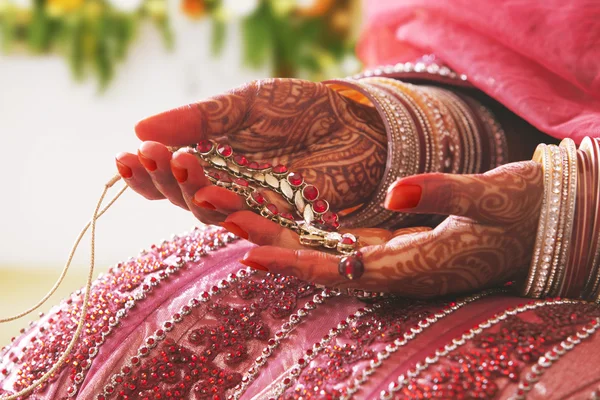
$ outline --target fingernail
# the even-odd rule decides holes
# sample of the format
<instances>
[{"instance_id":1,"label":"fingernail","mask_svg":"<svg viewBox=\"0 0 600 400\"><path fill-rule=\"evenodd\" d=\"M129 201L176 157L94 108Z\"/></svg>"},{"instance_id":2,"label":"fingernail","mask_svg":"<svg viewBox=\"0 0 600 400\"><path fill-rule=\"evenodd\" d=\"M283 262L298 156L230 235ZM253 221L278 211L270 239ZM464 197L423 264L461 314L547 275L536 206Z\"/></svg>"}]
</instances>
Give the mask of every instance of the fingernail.
<instances>
[{"instance_id":1,"label":"fingernail","mask_svg":"<svg viewBox=\"0 0 600 400\"><path fill-rule=\"evenodd\" d=\"M210 210L216 210L216 208L214 205L209 202L205 201L198 201L194 199L193 198L193 203L198 207Z\"/></svg>"},{"instance_id":2,"label":"fingernail","mask_svg":"<svg viewBox=\"0 0 600 400\"><path fill-rule=\"evenodd\" d=\"M422 192L421 186L415 185L404 185L401 184L397 185L393 185L387 195L385 201L385 208L392 210L402 210L415 208L419 203L421 198Z\"/></svg>"},{"instance_id":3,"label":"fingernail","mask_svg":"<svg viewBox=\"0 0 600 400\"><path fill-rule=\"evenodd\" d=\"M142 152L138 150L138 155L139 159L142 164L148 171L152 172L156 170L157 169L157 165L155 161L150 158L149 158L142 153Z\"/></svg>"},{"instance_id":4,"label":"fingernail","mask_svg":"<svg viewBox=\"0 0 600 400\"><path fill-rule=\"evenodd\" d=\"M240 260L239 262L242 264L254 269L268 272L269 270L265 267L260 264L257 263L249 260Z\"/></svg>"},{"instance_id":5,"label":"fingernail","mask_svg":"<svg viewBox=\"0 0 600 400\"><path fill-rule=\"evenodd\" d=\"M221 226L230 232L234 234L247 240L248 238L248 233L246 232L236 224L231 222L226 221L219 224Z\"/></svg>"},{"instance_id":6,"label":"fingernail","mask_svg":"<svg viewBox=\"0 0 600 400\"><path fill-rule=\"evenodd\" d=\"M122 163L117 159L116 158L116 163L118 171L122 178L127 179L132 178L133 174L132 170L126 165Z\"/></svg>"},{"instance_id":7,"label":"fingernail","mask_svg":"<svg viewBox=\"0 0 600 400\"><path fill-rule=\"evenodd\" d=\"M176 180L180 183L184 183L188 178L188 170L175 164L174 162L171 162L171 169L174 176Z\"/></svg>"}]
</instances>

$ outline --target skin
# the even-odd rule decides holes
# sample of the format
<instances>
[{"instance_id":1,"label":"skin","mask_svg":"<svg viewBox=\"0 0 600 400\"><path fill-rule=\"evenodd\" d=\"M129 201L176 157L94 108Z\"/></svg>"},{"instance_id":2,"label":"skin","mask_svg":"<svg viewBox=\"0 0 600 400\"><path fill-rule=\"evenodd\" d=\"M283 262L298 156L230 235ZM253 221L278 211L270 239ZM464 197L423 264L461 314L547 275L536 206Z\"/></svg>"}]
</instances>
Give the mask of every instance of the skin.
<instances>
[{"instance_id":1,"label":"skin","mask_svg":"<svg viewBox=\"0 0 600 400\"><path fill-rule=\"evenodd\" d=\"M337 274L339 256L302 247L295 233L247 210L244 199L225 189L212 185L205 176L203 167L196 156L183 150L173 153L165 146L185 146L207 139L230 144L236 152L253 160L284 164L301 173L309 183L314 183L335 210L351 207L370 195L382 178L386 157L386 135L379 116L373 108L349 100L322 84L290 79L273 79L247 84L224 95L147 118L136 125L136 133L143 142L137 155L125 152L117 156L117 163L130 169L131 174L122 174L129 186L148 199L168 199L174 204L188 210L201 222L236 227L237 233L258 245L245 255L244 262L261 266L270 271L336 287L349 287L392 292L415 297L426 297L474 290L516 279L522 281L531 259L543 189L541 169L538 164L530 161L509 164L484 174L472 175L424 174L405 178L393 183L385 203L390 210L407 192L406 187L421 187L421 197L415 208L394 210L402 212L451 215L434 229L420 227L406 228L392 232L374 228L351 231L358 236L366 272L359 280L349 281ZM509 133L509 144L515 139Z\"/></svg>"}]
</instances>

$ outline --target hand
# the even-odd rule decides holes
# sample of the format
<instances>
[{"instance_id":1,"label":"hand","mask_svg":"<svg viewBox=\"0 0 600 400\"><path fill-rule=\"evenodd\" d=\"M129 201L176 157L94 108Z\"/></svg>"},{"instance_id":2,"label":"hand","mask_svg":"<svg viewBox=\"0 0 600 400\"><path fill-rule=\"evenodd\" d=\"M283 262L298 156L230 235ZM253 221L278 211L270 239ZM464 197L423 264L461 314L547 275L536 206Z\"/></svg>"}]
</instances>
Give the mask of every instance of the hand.
<instances>
[{"instance_id":1,"label":"hand","mask_svg":"<svg viewBox=\"0 0 600 400\"><path fill-rule=\"evenodd\" d=\"M303 175L307 181L317 186L334 209L342 209L354 206L370 196L380 181L385 167L387 140L385 130L375 109L344 97L323 84L291 79L271 79L251 83L223 95L153 116L140 122L136 127L136 133L143 142L138 155L123 153L117 156L117 165L122 176L131 188L149 199L168 199L175 204L193 212L196 217L207 224L221 222L228 214L245 208L244 200L225 189L210 184L197 157L181 151L173 155L165 146L188 146L207 139L230 144L236 152L252 160L285 165Z\"/></svg>"},{"instance_id":2,"label":"hand","mask_svg":"<svg viewBox=\"0 0 600 400\"><path fill-rule=\"evenodd\" d=\"M359 237L365 270L364 276L351 282L338 274L339 256L302 247L296 234L247 211L238 212L229 216L226 221L239 226L253 242L263 245L252 249L244 256L243 264L279 274L293 275L301 279L334 287L350 287L373 291L392 292L411 297L427 297L475 290L522 278L527 272L531 259L543 193L543 178L540 164L530 161L507 164L481 175L426 174L413 176L398 180L389 190L385 203L387 208L403 212L452 215L434 229L424 228L410 228L392 232L376 229L363 229L350 231Z\"/></svg>"}]
</instances>

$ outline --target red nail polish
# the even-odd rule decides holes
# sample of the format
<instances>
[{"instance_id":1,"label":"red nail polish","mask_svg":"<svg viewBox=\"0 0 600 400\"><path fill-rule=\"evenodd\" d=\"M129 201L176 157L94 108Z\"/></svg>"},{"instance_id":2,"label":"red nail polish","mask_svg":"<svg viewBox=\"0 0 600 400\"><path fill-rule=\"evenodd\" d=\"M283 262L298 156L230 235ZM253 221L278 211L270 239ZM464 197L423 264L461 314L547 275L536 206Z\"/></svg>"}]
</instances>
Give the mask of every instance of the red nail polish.
<instances>
[{"instance_id":1,"label":"red nail polish","mask_svg":"<svg viewBox=\"0 0 600 400\"><path fill-rule=\"evenodd\" d=\"M236 224L231 222L226 221L219 224L221 226L230 232L234 234L247 240L249 236L247 232L246 232Z\"/></svg>"},{"instance_id":2,"label":"red nail polish","mask_svg":"<svg viewBox=\"0 0 600 400\"><path fill-rule=\"evenodd\" d=\"M400 184L392 187L386 198L385 203L386 208L393 210L403 210L415 208L421 200L422 190L421 186L415 185L404 185Z\"/></svg>"},{"instance_id":3,"label":"red nail polish","mask_svg":"<svg viewBox=\"0 0 600 400\"><path fill-rule=\"evenodd\" d=\"M151 159L146 156L140 151L138 149L138 157L143 166L149 171L152 172L156 170L157 169L157 165L155 161Z\"/></svg>"},{"instance_id":4,"label":"red nail polish","mask_svg":"<svg viewBox=\"0 0 600 400\"><path fill-rule=\"evenodd\" d=\"M210 210L216 210L216 207L212 204L206 201L196 201L194 198L193 203L198 207Z\"/></svg>"},{"instance_id":5,"label":"red nail polish","mask_svg":"<svg viewBox=\"0 0 600 400\"><path fill-rule=\"evenodd\" d=\"M131 178L133 175L131 168L117 160L116 159L116 164L119 174L123 177L121 178L127 179Z\"/></svg>"},{"instance_id":6,"label":"red nail polish","mask_svg":"<svg viewBox=\"0 0 600 400\"><path fill-rule=\"evenodd\" d=\"M247 260L240 260L240 263L256 270L259 270L268 272L269 270L265 267L255 262Z\"/></svg>"},{"instance_id":7,"label":"red nail polish","mask_svg":"<svg viewBox=\"0 0 600 400\"><path fill-rule=\"evenodd\" d=\"M171 169L174 176L176 180L180 183L184 183L188 178L188 170L179 166L175 165L172 161L171 165Z\"/></svg>"}]
</instances>

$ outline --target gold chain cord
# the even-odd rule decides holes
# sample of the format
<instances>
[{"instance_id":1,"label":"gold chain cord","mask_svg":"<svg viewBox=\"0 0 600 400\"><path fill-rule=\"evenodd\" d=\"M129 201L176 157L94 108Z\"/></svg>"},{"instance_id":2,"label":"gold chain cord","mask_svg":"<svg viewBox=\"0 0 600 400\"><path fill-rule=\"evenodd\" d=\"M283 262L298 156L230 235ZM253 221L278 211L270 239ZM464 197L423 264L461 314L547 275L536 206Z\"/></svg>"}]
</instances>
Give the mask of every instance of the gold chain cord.
<instances>
[{"instance_id":1,"label":"gold chain cord","mask_svg":"<svg viewBox=\"0 0 600 400\"><path fill-rule=\"evenodd\" d=\"M95 263L95 250L96 222L117 200L126 190L128 186L125 186L116 194L106 206L101 210L102 204L109 189L121 179L120 175L116 175L105 184L102 193L96 205L92 218L84 227L78 236L72 248L67 261L58 279L50 290L37 304L26 310L18 314L0 319L0 324L18 319L34 311L44 304L52 294L54 294L62 282L70 266L81 241L87 231L91 228L90 237L90 263L86 282L85 291L81 313L76 330L69 344L53 367L40 378L24 389L16 393L6 397L0 397L0 400L15 400L20 397L29 394L40 385L48 380L63 364L78 340L84 325L85 318L87 314L88 304L93 278Z\"/></svg>"}]
</instances>

